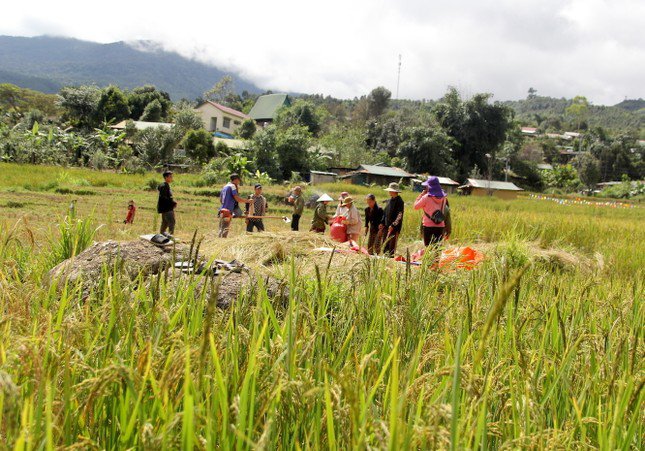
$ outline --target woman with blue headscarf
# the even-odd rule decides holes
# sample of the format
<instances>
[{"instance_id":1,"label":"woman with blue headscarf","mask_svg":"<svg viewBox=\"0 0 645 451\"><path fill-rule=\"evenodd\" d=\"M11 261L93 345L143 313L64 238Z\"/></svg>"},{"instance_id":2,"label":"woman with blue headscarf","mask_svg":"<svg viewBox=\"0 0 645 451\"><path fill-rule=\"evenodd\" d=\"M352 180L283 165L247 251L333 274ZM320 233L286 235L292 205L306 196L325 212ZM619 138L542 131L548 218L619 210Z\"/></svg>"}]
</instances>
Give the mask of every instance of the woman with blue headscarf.
<instances>
[{"instance_id":1,"label":"woman with blue headscarf","mask_svg":"<svg viewBox=\"0 0 645 451\"><path fill-rule=\"evenodd\" d=\"M414 210L422 209L424 213L422 221L423 237L425 246L437 243L449 238L451 231L451 226L450 209L446 194L441 187L438 177L432 175L421 185L425 187L423 192L418 196L414 204Z\"/></svg>"}]
</instances>

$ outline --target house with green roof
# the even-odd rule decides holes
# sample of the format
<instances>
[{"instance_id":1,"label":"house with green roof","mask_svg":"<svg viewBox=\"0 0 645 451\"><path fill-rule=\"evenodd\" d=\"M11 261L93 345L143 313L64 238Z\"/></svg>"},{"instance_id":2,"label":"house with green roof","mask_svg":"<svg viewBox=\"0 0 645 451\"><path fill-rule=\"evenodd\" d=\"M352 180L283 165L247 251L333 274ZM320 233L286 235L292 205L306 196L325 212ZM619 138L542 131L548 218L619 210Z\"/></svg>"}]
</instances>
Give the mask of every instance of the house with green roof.
<instances>
[{"instance_id":1,"label":"house with green roof","mask_svg":"<svg viewBox=\"0 0 645 451\"><path fill-rule=\"evenodd\" d=\"M272 122L275 118L279 109L285 106L290 106L291 102L289 96L286 94L267 94L259 97L248 115L259 125L264 126L264 125Z\"/></svg>"}]
</instances>

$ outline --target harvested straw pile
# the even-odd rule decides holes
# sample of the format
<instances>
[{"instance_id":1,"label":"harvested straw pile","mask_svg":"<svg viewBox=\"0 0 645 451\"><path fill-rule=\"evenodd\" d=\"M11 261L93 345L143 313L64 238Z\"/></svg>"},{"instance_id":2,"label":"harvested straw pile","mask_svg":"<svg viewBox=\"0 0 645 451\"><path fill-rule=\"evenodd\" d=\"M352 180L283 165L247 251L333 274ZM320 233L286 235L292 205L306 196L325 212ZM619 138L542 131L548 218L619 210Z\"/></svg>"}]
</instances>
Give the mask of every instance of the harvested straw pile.
<instances>
[{"instance_id":1,"label":"harvested straw pile","mask_svg":"<svg viewBox=\"0 0 645 451\"><path fill-rule=\"evenodd\" d=\"M243 234L225 239L218 238L214 235L206 235L200 247L200 253L209 258L216 258L225 260L236 259L251 267L262 267L266 269L289 262L292 257L299 263L305 262L311 264L298 266L306 272L313 272L316 264L320 267L324 267L328 264L331 254L327 252L318 252L314 250L321 247L330 248L344 248L348 246L333 241L326 236L309 232L277 232L273 233L266 232L262 233ZM359 254L334 254L332 261L333 267L347 267L362 261L367 257Z\"/></svg>"}]
</instances>

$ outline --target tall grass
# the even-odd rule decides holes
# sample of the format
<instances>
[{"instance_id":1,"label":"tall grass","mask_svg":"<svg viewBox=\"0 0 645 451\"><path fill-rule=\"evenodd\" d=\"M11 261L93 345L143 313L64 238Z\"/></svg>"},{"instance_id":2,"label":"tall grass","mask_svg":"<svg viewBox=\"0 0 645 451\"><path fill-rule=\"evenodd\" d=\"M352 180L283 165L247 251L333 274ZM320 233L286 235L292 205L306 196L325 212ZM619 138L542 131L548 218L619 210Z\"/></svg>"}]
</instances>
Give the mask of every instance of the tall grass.
<instances>
[{"instance_id":1,"label":"tall grass","mask_svg":"<svg viewBox=\"0 0 645 451\"><path fill-rule=\"evenodd\" d=\"M95 220L68 219L48 242L34 238L33 222L0 223L0 441L6 449L78 448L87 449L365 449L427 449L556 448L643 449L643 391L645 368L643 364L643 218L632 212L606 212L575 207L562 211L527 201L510 204L492 199L455 199L455 236L467 243L477 240L499 243L480 269L470 272L438 273L428 268L391 267L382 260L365 258L352 268L323 263L312 272L309 260L294 256L277 269L289 287L287 300L270 299L262 288L243 293L228 311L218 310L197 276L174 281L165 275L130 280L114 268L105 267L96 288L86 297L79 286L49 286L42 282L56 260L77 253L90 243L105 211L97 211ZM570 248L591 257L598 252L605 261L605 268L561 267L529 258L529 245ZM406 213L406 234L415 238L420 217L413 211ZM97 234L111 239L106 226Z\"/></svg>"}]
</instances>

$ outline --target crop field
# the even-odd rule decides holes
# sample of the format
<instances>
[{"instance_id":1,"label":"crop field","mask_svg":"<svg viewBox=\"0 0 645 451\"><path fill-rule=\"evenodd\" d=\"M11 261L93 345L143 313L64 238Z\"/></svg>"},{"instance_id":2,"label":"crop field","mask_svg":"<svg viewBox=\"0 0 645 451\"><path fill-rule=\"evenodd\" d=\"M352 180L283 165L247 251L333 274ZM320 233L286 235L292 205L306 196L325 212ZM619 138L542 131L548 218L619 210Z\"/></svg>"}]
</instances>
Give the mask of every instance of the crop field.
<instances>
[{"instance_id":1,"label":"crop field","mask_svg":"<svg viewBox=\"0 0 645 451\"><path fill-rule=\"evenodd\" d=\"M130 175L75 169L0 164L0 449L644 449L644 351L645 209L553 203L523 197L515 201L451 196L453 231L450 245L473 246L485 254L485 261L473 270L435 271L431 259L419 267L362 255L319 254L313 249L327 241L307 232L293 233L281 220L265 221L268 233L247 235L240 220L227 240L216 238L219 187L199 187L199 176L176 174L177 238L196 247L208 259L239 259L255 271L255 289L241 292L228 310L218 308L197 274L174 282L167 272L151 277L128 277L117 265L105 266L91 289L50 277L50 269L99 240L131 241L158 228L154 174ZM403 192L406 208L400 252L405 255L423 247L419 235L420 214L411 208L415 193ZM359 201L372 190L382 205L386 193L380 189L337 184L305 188L305 195L348 191ZM266 186L271 214L291 215L283 200L290 186ZM278 299L263 289L267 276L280 280L288 294ZM123 225L129 199L139 206L134 225ZM306 210L300 230L308 230L312 211ZM250 179L240 194L251 194Z\"/></svg>"}]
</instances>

